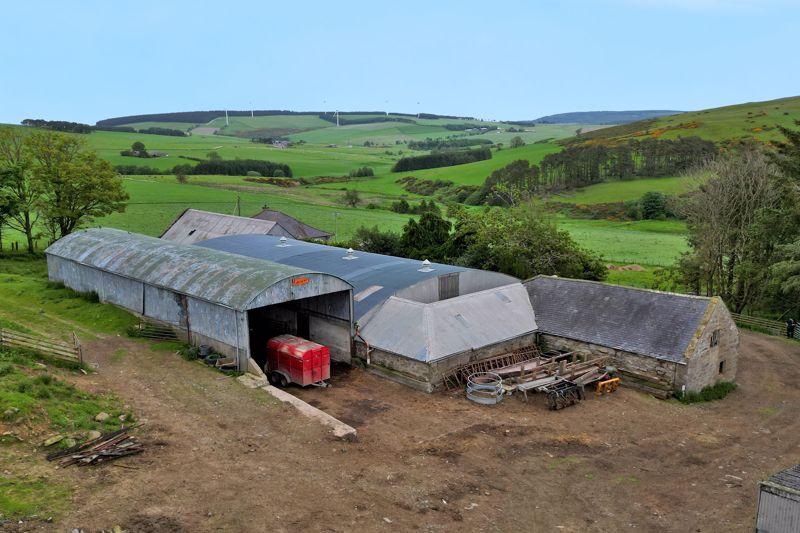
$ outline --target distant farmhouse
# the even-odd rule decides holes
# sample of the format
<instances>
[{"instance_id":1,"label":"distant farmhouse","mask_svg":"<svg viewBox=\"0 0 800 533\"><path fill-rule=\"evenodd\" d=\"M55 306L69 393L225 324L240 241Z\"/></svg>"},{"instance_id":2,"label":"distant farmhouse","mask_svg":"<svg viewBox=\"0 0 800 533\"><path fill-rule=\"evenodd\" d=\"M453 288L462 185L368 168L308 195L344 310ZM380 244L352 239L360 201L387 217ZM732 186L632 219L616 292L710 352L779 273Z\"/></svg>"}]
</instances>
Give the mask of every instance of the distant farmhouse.
<instances>
[{"instance_id":1,"label":"distant farmhouse","mask_svg":"<svg viewBox=\"0 0 800 533\"><path fill-rule=\"evenodd\" d=\"M291 238L301 240L315 239L327 240L333 235L309 226L290 216L280 212L271 210L263 210L252 218L234 216L191 209L186 209L174 220L161 236L163 240L184 244L191 244L218 237L229 235L242 235L257 234Z\"/></svg>"}]
</instances>

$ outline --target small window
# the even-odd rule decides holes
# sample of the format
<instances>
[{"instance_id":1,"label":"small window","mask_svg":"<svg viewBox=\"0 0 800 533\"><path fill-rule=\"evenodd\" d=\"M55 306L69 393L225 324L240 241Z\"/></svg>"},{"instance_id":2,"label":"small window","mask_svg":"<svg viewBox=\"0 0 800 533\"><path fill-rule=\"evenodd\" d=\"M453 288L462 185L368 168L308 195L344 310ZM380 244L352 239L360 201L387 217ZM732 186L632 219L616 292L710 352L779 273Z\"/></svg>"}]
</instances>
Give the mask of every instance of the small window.
<instances>
[{"instance_id":1,"label":"small window","mask_svg":"<svg viewBox=\"0 0 800 533\"><path fill-rule=\"evenodd\" d=\"M719 362L719 374L723 374L724 372L725 365L725 361L723 360Z\"/></svg>"},{"instance_id":2,"label":"small window","mask_svg":"<svg viewBox=\"0 0 800 533\"><path fill-rule=\"evenodd\" d=\"M719 330L715 330L712 334L710 340L710 346L713 347L718 345L719 343Z\"/></svg>"}]
</instances>

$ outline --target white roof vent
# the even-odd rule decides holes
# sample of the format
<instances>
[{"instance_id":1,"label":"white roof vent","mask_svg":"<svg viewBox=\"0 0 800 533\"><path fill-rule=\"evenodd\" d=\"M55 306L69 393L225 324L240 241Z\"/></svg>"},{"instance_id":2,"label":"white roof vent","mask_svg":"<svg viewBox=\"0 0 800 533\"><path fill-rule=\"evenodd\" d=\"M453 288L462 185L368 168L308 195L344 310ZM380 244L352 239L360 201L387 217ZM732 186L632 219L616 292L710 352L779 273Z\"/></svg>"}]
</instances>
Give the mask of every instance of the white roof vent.
<instances>
[{"instance_id":1,"label":"white roof vent","mask_svg":"<svg viewBox=\"0 0 800 533\"><path fill-rule=\"evenodd\" d=\"M276 246L279 247L285 247L292 246L287 242L288 240L285 236L281 236L279 240L280 242L281 243Z\"/></svg>"},{"instance_id":2,"label":"white roof vent","mask_svg":"<svg viewBox=\"0 0 800 533\"><path fill-rule=\"evenodd\" d=\"M430 272L435 270L431 267L431 263L429 260L425 259L422 263L422 267L417 271L422 272Z\"/></svg>"},{"instance_id":3,"label":"white roof vent","mask_svg":"<svg viewBox=\"0 0 800 533\"><path fill-rule=\"evenodd\" d=\"M343 259L348 260L353 260L358 258L355 254L354 250L350 247L347 251L345 256L343 256Z\"/></svg>"}]
</instances>

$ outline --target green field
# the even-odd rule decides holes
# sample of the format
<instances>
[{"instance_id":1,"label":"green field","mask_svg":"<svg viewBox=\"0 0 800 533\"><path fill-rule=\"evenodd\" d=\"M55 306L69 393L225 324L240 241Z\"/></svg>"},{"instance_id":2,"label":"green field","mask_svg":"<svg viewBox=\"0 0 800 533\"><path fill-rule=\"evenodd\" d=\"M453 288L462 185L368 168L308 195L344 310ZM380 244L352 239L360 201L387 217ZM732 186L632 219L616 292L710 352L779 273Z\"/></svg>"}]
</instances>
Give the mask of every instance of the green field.
<instances>
[{"instance_id":1,"label":"green field","mask_svg":"<svg viewBox=\"0 0 800 533\"><path fill-rule=\"evenodd\" d=\"M287 190L272 186L261 186L264 192L241 192L192 184L179 184L173 181L143 176L125 178L125 187L132 198L125 212L113 214L97 221L95 225L110 226L151 235L160 235L179 213L189 207L204 210L232 214L236 213L237 195L240 197L241 216L250 216L258 212L265 205L284 212L320 229L338 233L337 238L344 239L351 237L354 230L363 225L399 230L408 220L408 216L378 209L352 208L327 202L314 203L318 198L312 193L305 202L283 194ZM214 177L204 176L202 178L214 181Z\"/></svg>"},{"instance_id":2,"label":"green field","mask_svg":"<svg viewBox=\"0 0 800 533\"><path fill-rule=\"evenodd\" d=\"M179 184L172 175L124 177L124 185L131 198L126 211L94 221L93 225L105 225L158 236L181 211L189 207L234 215L238 204L241 215L251 216L265 206L278 209L316 227L337 234L337 239L349 239L360 225L399 231L410 216L388 211L389 204L401 197L418 198L395 182L410 174L420 179L449 180L457 184L480 185L492 171L521 158L537 164L544 156L562 149L555 143L536 140L570 137L580 125L538 125L523 132L494 131L475 136L507 144L501 151L492 150L492 159L464 165L393 174L390 169L399 157L417 152L409 151L405 142L412 139L463 137L464 133L445 129L444 124L464 121L457 119L420 119L418 123L385 122L337 127L312 115L281 115L262 117L231 117L225 133L274 135L279 130L301 130L290 137L306 141L285 149L250 142L247 138L228 135L197 135L177 137L99 131L82 137L99 155L116 165L139 165L168 170L178 164L195 164L185 157L204 158L213 150L225 159L258 159L287 163L297 177L340 176L365 165L373 168L376 176L348 181L287 188L245 181L242 176L189 176L188 184ZM646 284L654 268L671 264L686 247L685 228L678 223L664 221L622 222L571 219L560 215L555 221L584 247L599 253L609 262L644 265L647 272L611 272L612 279L631 284ZM567 203L605 203L638 198L645 192L654 190L673 195L685 191L689 184L686 178L673 177L598 184L555 199ZM139 159L118 154L136 141L144 142L148 150L166 151L167 157ZM342 200L346 188L359 191L362 202L358 208L346 207ZM136 127L192 128L192 123L141 123ZM507 142L517 134L527 141L524 147L508 149ZM18 235L6 232L5 240L20 240ZM213 126L224 126L224 118L212 121ZM385 146L363 147L367 140ZM507 130L508 124L488 123Z\"/></svg>"},{"instance_id":3,"label":"green field","mask_svg":"<svg viewBox=\"0 0 800 533\"><path fill-rule=\"evenodd\" d=\"M587 139L619 140L649 137L667 139L696 135L714 141L724 141L750 139L762 141L772 141L780 139L781 135L776 126L793 127L795 120L800 120L800 96L761 102L755 102L685 113L619 126L612 127L587 135Z\"/></svg>"},{"instance_id":4,"label":"green field","mask_svg":"<svg viewBox=\"0 0 800 533\"><path fill-rule=\"evenodd\" d=\"M654 266L668 266L674 263L681 253L688 249L685 226L682 222L653 220L621 222L617 221L574 219L562 217L557 219L559 227L568 231L577 242L587 249L597 252L607 261L624 264L634 264Z\"/></svg>"},{"instance_id":5,"label":"green field","mask_svg":"<svg viewBox=\"0 0 800 533\"><path fill-rule=\"evenodd\" d=\"M515 160L524 159L528 160L532 163L538 163L545 155L559 151L561 148L551 143L533 144L513 149L503 149L499 151L492 151L492 159L462 165L398 173L393 173L388 171L381 173L374 178L345 184L336 184L320 185L321 188L339 188L343 186L361 191L387 194L416 196L404 190L397 180L407 176L414 176L421 179L438 180L448 180L458 184L471 185L481 185L492 171L507 165Z\"/></svg>"},{"instance_id":6,"label":"green field","mask_svg":"<svg viewBox=\"0 0 800 533\"><path fill-rule=\"evenodd\" d=\"M552 196L551 200L564 203L581 204L594 204L620 202L639 199L645 192L660 192L667 195L678 195L693 189L696 178L688 176L654 178L607 182L594 185L566 193Z\"/></svg>"}]
</instances>

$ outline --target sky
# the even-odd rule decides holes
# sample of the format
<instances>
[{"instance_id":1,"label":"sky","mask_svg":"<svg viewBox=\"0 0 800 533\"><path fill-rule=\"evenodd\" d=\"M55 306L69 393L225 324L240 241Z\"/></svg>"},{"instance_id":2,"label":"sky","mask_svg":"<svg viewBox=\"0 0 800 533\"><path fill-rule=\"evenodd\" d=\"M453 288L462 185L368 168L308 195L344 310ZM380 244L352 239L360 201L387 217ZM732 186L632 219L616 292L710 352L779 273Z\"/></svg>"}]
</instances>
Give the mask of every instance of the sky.
<instances>
[{"instance_id":1,"label":"sky","mask_svg":"<svg viewBox=\"0 0 800 533\"><path fill-rule=\"evenodd\" d=\"M179 1L77 1L4 0L0 6L0 122L17 123L26 117L92 123L110 116L213 109L370 110L437 113L500 120L524 120L554 113L597 110L663 109L689 110L800 95L800 0L665 0L457 1L441 0L365 1Z\"/></svg>"}]
</instances>

